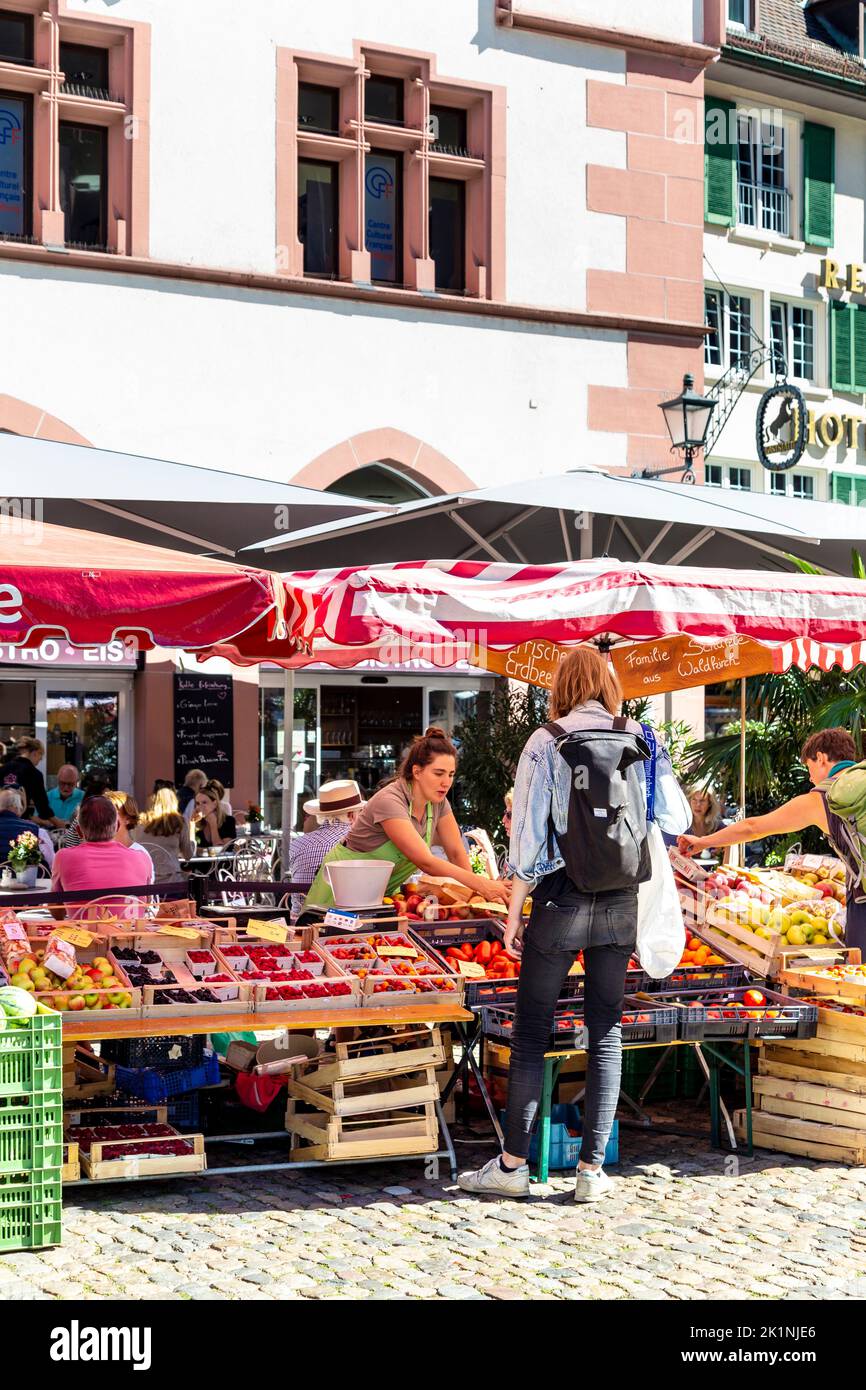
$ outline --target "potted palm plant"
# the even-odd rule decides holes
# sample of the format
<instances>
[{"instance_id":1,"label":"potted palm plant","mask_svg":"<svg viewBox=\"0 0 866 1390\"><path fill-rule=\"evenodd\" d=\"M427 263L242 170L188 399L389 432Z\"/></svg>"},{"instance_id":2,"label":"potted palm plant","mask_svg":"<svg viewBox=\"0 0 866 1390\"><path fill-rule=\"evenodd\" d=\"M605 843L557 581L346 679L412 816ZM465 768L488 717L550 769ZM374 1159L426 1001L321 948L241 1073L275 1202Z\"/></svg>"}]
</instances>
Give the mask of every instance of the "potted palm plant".
<instances>
[{"instance_id":1,"label":"potted palm plant","mask_svg":"<svg viewBox=\"0 0 866 1390\"><path fill-rule=\"evenodd\" d=\"M41 853L37 835L31 832L22 832L18 837L11 841L8 853L8 862L12 867L18 881L29 887L35 886L38 874L38 866L41 860Z\"/></svg>"}]
</instances>

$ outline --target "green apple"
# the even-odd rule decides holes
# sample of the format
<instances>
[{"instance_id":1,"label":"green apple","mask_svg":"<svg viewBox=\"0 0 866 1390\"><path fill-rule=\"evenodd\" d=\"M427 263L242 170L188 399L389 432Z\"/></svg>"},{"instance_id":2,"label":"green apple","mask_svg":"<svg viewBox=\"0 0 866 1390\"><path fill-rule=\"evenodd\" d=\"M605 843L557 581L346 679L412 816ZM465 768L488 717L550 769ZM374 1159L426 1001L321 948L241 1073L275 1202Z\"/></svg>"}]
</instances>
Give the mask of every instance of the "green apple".
<instances>
[{"instance_id":1,"label":"green apple","mask_svg":"<svg viewBox=\"0 0 866 1390\"><path fill-rule=\"evenodd\" d=\"M787 936L789 945L796 946L800 946L806 944L806 937L802 926L797 923L793 923L789 929Z\"/></svg>"}]
</instances>

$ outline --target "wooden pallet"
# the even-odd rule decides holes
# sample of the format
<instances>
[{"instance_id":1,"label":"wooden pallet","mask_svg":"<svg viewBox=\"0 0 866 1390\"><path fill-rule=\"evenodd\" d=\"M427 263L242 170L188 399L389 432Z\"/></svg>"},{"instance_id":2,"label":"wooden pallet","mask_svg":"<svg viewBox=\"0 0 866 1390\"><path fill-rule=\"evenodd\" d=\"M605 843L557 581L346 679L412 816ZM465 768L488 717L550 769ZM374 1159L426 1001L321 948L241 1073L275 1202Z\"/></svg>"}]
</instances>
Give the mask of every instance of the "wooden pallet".
<instances>
[{"instance_id":1,"label":"wooden pallet","mask_svg":"<svg viewBox=\"0 0 866 1390\"><path fill-rule=\"evenodd\" d=\"M819 1022L818 1038L792 1041L790 1048L780 1040L762 1048L758 1063L758 1074L754 1079L753 1139L756 1146L821 1159L839 1161L859 1166L866 1163L866 1038L862 1030L852 1029L850 1016L835 1014L829 1022ZM821 1010L821 1015L833 1014L832 1010Z\"/></svg>"},{"instance_id":2,"label":"wooden pallet","mask_svg":"<svg viewBox=\"0 0 866 1390\"><path fill-rule=\"evenodd\" d=\"M290 1096L286 1116L286 1130L307 1142L291 1148L291 1161L319 1160L336 1162L351 1159L423 1155L435 1152L438 1146L438 1121L433 1101L425 1103L420 1114L409 1116L399 1113L373 1116L355 1117L332 1116L323 1113L299 1115L295 1113L295 1100Z\"/></svg>"},{"instance_id":3,"label":"wooden pallet","mask_svg":"<svg viewBox=\"0 0 866 1390\"><path fill-rule=\"evenodd\" d=\"M387 1076L374 1080L336 1080L330 1088L318 1090L305 1084L302 1080L288 1080L287 1087L289 1095L331 1115L344 1116L367 1115L415 1106L438 1099L439 1089L434 1068L429 1066L416 1072L409 1072L396 1076Z\"/></svg>"},{"instance_id":4,"label":"wooden pallet","mask_svg":"<svg viewBox=\"0 0 866 1390\"><path fill-rule=\"evenodd\" d=\"M445 1062L445 1052L439 1027L406 1027L387 1030L360 1038L337 1041L333 1057L309 1066L300 1077L304 1085L318 1091L329 1088L339 1081L366 1080L415 1071L431 1066L442 1066Z\"/></svg>"}]
</instances>

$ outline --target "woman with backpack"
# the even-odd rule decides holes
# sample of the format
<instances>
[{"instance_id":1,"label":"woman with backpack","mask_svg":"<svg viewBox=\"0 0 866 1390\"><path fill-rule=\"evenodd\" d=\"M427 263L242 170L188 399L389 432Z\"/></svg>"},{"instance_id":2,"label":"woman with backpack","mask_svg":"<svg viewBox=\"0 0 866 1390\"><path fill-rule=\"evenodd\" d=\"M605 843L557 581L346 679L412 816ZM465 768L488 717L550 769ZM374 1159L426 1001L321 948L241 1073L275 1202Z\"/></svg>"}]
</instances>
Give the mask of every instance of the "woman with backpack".
<instances>
[{"instance_id":1,"label":"woman with backpack","mask_svg":"<svg viewBox=\"0 0 866 1390\"><path fill-rule=\"evenodd\" d=\"M801 759L808 772L813 789L790 800L775 811L736 822L708 836L682 835L678 843L681 852L690 855L709 849L750 842L772 835L788 835L815 825L824 832L847 871L846 945L866 952L866 838L857 823L866 808L866 765L856 765L857 751L853 737L845 728L837 727L812 733L801 748Z\"/></svg>"},{"instance_id":2,"label":"woman with backpack","mask_svg":"<svg viewBox=\"0 0 866 1390\"><path fill-rule=\"evenodd\" d=\"M651 876L647 829L648 811L664 833L679 834L691 823L691 811L672 773L666 750L656 742L654 757L643 726L618 717L623 695L609 663L592 647L577 647L560 662L551 691L550 712L553 720L531 735L520 757L514 791L509 866L515 874L504 943L511 950L521 931L523 903L532 892L532 911L525 931L512 1042L504 1151L477 1171L462 1174L457 1182L467 1192L513 1197L529 1195L528 1153L539 1106L544 1064L558 998L578 951L583 951L585 974L584 1018L588 1031L587 1082L575 1200L588 1203L605 1195L613 1185L602 1166L618 1102L621 1076L621 1018L626 969L636 946L639 884Z\"/></svg>"}]
</instances>

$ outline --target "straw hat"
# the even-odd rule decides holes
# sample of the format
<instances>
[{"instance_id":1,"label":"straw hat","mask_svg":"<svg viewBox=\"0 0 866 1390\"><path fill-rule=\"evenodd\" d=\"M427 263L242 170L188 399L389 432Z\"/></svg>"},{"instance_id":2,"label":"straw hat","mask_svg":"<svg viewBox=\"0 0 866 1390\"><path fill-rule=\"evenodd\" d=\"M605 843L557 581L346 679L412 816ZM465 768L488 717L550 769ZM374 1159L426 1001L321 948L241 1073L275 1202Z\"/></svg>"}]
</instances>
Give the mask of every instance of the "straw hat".
<instances>
[{"instance_id":1,"label":"straw hat","mask_svg":"<svg viewBox=\"0 0 866 1390\"><path fill-rule=\"evenodd\" d=\"M321 784L317 798L304 803L303 810L305 814L315 816L321 819L342 814L347 811L359 808L365 804L361 790L356 780L335 780Z\"/></svg>"}]
</instances>

